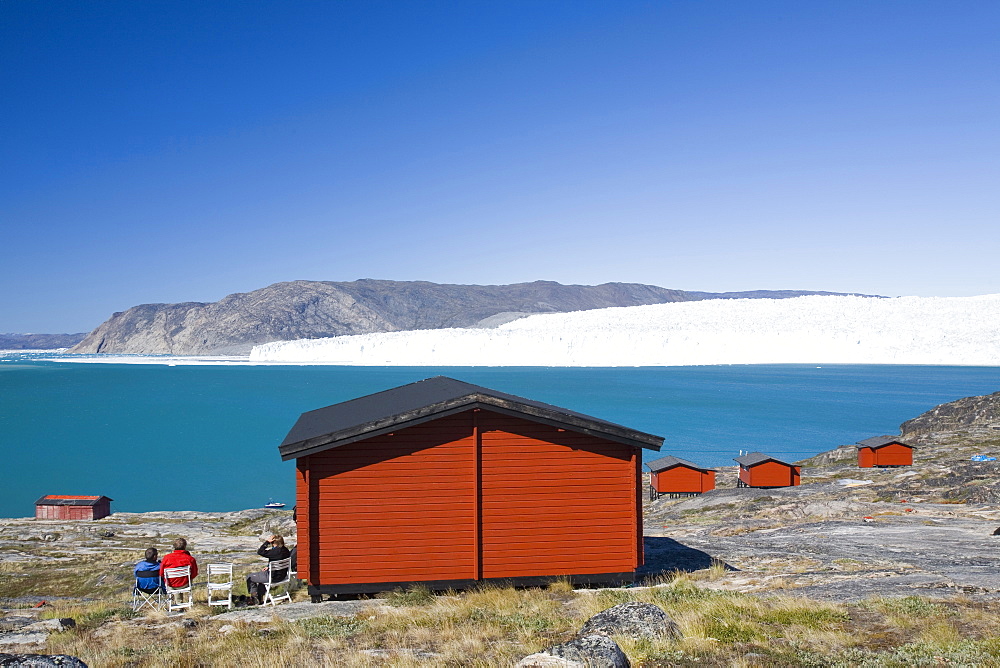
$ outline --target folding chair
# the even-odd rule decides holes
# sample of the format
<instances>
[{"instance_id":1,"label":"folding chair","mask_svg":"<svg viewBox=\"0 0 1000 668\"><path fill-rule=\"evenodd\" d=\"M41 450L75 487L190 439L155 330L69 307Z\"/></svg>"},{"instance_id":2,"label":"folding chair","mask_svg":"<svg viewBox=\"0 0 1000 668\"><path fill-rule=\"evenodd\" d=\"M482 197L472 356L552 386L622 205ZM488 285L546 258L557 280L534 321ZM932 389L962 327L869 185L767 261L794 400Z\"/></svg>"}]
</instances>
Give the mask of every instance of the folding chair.
<instances>
[{"instance_id":1,"label":"folding chair","mask_svg":"<svg viewBox=\"0 0 1000 668\"><path fill-rule=\"evenodd\" d=\"M182 566L184 567L168 568L163 570L163 583L165 588L167 604L167 611L171 612L175 610L180 610L192 607L193 603L192 583L190 575L190 566ZM185 579L186 585L178 587L171 586L170 580Z\"/></svg>"},{"instance_id":2,"label":"folding chair","mask_svg":"<svg viewBox=\"0 0 1000 668\"><path fill-rule=\"evenodd\" d=\"M262 605L270 604L275 606L279 600L285 600L291 602L289 586L290 582L290 567L291 559L287 558L280 560L272 561L268 563L269 581L264 583L265 593L262 601ZM284 587L283 593L275 597L272 591L272 589ZM281 575L281 579L276 579L276 574Z\"/></svg>"},{"instance_id":3,"label":"folding chair","mask_svg":"<svg viewBox=\"0 0 1000 668\"><path fill-rule=\"evenodd\" d=\"M163 608L165 603L165 594L158 570L149 570L147 571L137 571L132 593L132 610L137 612L146 606L152 610L158 610ZM151 579L155 578L157 585L153 592L147 591L151 587L140 588L140 578L146 579L145 584L149 584Z\"/></svg>"},{"instance_id":4,"label":"folding chair","mask_svg":"<svg viewBox=\"0 0 1000 668\"><path fill-rule=\"evenodd\" d=\"M231 609L233 604L232 600L233 578L233 564L229 563L224 564L220 563L207 565L207 580L208 606L226 606ZM214 594L224 595L224 597L214 598Z\"/></svg>"}]
</instances>

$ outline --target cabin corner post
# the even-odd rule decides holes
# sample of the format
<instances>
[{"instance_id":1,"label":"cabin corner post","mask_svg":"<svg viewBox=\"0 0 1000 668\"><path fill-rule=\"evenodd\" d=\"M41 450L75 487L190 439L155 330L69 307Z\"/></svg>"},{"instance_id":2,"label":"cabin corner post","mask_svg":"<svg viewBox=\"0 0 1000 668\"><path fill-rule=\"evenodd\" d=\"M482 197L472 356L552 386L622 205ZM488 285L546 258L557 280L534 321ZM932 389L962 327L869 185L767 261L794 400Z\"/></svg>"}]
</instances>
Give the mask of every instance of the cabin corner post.
<instances>
[{"instance_id":1,"label":"cabin corner post","mask_svg":"<svg viewBox=\"0 0 1000 668\"><path fill-rule=\"evenodd\" d=\"M632 452L632 457L634 468L634 481L633 492L635 499L635 524L636 528L635 537L635 568L641 567L644 563L644 538L642 504L642 488L643 484L642 465L642 453L640 448L633 447Z\"/></svg>"},{"instance_id":2,"label":"cabin corner post","mask_svg":"<svg viewBox=\"0 0 1000 668\"><path fill-rule=\"evenodd\" d=\"M474 580L478 581L482 580L483 568L483 551L482 488L483 484L482 469L482 439L479 421L481 409L475 407L472 411L473 452L475 486L474 513Z\"/></svg>"}]
</instances>

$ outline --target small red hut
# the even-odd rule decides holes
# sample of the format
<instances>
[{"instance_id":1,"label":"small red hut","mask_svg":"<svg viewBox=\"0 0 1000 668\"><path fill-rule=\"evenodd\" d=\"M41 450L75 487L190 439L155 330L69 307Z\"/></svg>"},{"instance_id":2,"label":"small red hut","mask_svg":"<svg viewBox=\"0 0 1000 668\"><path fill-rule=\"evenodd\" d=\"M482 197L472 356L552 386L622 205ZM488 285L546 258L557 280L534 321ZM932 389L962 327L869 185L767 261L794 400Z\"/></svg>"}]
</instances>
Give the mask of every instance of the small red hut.
<instances>
[{"instance_id":1,"label":"small red hut","mask_svg":"<svg viewBox=\"0 0 1000 668\"><path fill-rule=\"evenodd\" d=\"M871 438L858 442L858 466L862 468L911 466L913 462L913 446L901 441L896 437L886 435Z\"/></svg>"},{"instance_id":2,"label":"small red hut","mask_svg":"<svg viewBox=\"0 0 1000 668\"><path fill-rule=\"evenodd\" d=\"M700 467L688 461L672 456L666 456L650 462L645 465L651 470L650 476L651 496L656 499L660 494L676 495L694 495L715 489L715 476L717 472L713 469Z\"/></svg>"},{"instance_id":3,"label":"small red hut","mask_svg":"<svg viewBox=\"0 0 1000 668\"><path fill-rule=\"evenodd\" d=\"M754 452L733 459L740 464L738 486L743 487L776 487L795 486L800 485L801 467L790 464L758 452Z\"/></svg>"},{"instance_id":4,"label":"small red hut","mask_svg":"<svg viewBox=\"0 0 1000 668\"><path fill-rule=\"evenodd\" d=\"M298 567L315 602L325 595L386 591L420 581L433 589L465 588L486 580L538 585L562 576L579 583L620 583L634 580L634 570L642 564L641 449L660 449L663 438L553 406L444 377L436 377L302 414L278 449L284 460L296 459Z\"/></svg>"},{"instance_id":5,"label":"small red hut","mask_svg":"<svg viewBox=\"0 0 1000 668\"><path fill-rule=\"evenodd\" d=\"M94 520L103 518L111 514L110 505L112 499L105 496L56 495L46 495L38 499L35 504L35 519L81 520Z\"/></svg>"}]
</instances>

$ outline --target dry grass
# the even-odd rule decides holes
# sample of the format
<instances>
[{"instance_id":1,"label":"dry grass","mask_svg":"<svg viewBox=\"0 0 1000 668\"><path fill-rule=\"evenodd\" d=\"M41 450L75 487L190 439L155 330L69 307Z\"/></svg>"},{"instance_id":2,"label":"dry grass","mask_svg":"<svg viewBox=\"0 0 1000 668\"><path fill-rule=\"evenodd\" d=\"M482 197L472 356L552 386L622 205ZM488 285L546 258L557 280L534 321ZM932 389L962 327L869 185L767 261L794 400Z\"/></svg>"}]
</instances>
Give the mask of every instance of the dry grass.
<instances>
[{"instance_id":1,"label":"dry grass","mask_svg":"<svg viewBox=\"0 0 1000 668\"><path fill-rule=\"evenodd\" d=\"M721 561L695 574L673 574L648 587L577 591L565 580L540 590L491 587L436 597L420 587L384 596L380 605L354 617L320 617L294 622L247 624L215 621L202 603L181 618L155 614L137 617L128 609L123 587L98 601L55 604L45 616L76 618L78 627L51 636L45 651L79 656L90 665L111 667L262 666L509 666L528 653L571 639L587 617L620 602L643 601L659 605L678 623L684 636L681 640L616 638L636 666L875 666L1000 665L1000 641L993 636L1000 625L1000 604L975 602L964 598L936 601L920 597L870 599L854 606L820 602L778 591L755 595L705 588L698 583L723 581L729 575ZM180 619L194 619L195 625L183 626ZM5 563L3 575L18 568Z\"/></svg>"}]
</instances>

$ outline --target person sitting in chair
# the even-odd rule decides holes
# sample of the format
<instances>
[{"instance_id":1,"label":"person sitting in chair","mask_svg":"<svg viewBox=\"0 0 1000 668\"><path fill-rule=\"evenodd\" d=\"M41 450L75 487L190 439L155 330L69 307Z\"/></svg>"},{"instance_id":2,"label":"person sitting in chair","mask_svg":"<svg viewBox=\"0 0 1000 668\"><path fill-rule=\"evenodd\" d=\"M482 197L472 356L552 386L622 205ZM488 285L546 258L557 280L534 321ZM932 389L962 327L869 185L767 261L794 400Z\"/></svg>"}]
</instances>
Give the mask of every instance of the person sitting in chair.
<instances>
[{"instance_id":1,"label":"person sitting in chair","mask_svg":"<svg viewBox=\"0 0 1000 668\"><path fill-rule=\"evenodd\" d=\"M187 544L185 538L178 538L173 541L173 551L165 556L160 563L159 569L161 578L165 569L190 566L190 580L192 581L198 576L198 571L197 562L187 550ZM174 588L182 588L188 586L188 582L183 578L171 578L167 583Z\"/></svg>"},{"instance_id":2,"label":"person sitting in chair","mask_svg":"<svg viewBox=\"0 0 1000 668\"><path fill-rule=\"evenodd\" d=\"M290 550L285 546L283 537L279 535L271 535L269 539L263 543L257 551L257 554L268 559L269 563L275 561L289 558ZM270 582L271 575L269 569L252 573L246 580L251 605L257 605L263 602L266 590L264 583ZM285 579L288 571L286 569L273 572L273 580L277 582Z\"/></svg>"},{"instance_id":3,"label":"person sitting in chair","mask_svg":"<svg viewBox=\"0 0 1000 668\"><path fill-rule=\"evenodd\" d=\"M136 587L141 591L147 594L152 594L163 587L160 575L160 561L158 558L158 552L155 548L151 547L145 550L144 559L140 561L135 565L134 572L136 579Z\"/></svg>"}]
</instances>

